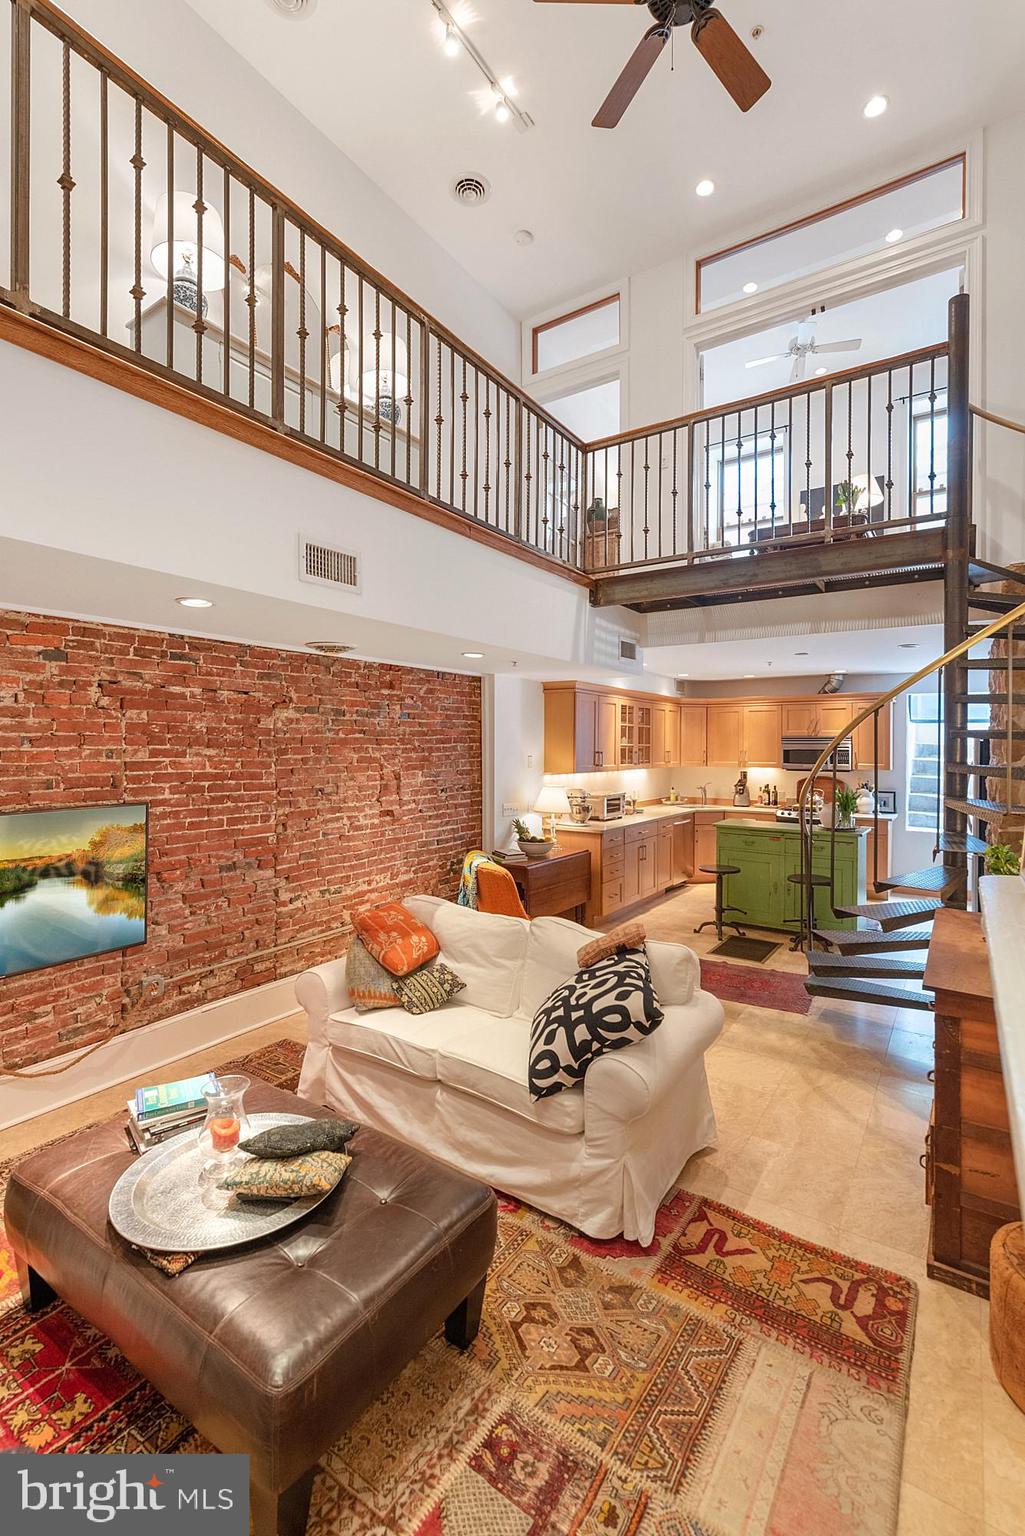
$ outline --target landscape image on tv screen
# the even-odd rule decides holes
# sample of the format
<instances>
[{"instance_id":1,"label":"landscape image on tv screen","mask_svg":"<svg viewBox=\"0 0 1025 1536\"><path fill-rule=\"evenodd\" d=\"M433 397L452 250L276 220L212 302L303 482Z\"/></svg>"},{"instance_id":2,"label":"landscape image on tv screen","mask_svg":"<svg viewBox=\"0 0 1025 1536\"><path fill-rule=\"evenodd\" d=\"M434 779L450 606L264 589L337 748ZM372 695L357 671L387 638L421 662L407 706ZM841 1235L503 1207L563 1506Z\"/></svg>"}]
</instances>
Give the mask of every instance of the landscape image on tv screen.
<instances>
[{"instance_id":1,"label":"landscape image on tv screen","mask_svg":"<svg viewBox=\"0 0 1025 1536\"><path fill-rule=\"evenodd\" d=\"M135 804L0 814L0 978L139 945L146 939L147 863L147 806Z\"/></svg>"}]
</instances>

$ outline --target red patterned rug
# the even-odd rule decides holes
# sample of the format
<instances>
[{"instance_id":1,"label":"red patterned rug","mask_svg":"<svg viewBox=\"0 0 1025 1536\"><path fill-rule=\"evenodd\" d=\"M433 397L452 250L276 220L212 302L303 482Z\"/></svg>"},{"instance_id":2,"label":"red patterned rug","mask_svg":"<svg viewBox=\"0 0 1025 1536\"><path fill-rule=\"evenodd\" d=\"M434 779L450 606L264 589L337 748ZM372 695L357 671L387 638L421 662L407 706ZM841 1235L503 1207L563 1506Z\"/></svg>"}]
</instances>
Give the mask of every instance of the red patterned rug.
<instances>
[{"instance_id":1,"label":"red patterned rug","mask_svg":"<svg viewBox=\"0 0 1025 1536\"><path fill-rule=\"evenodd\" d=\"M915 1285L902 1277L813 1245L704 1198L681 1191L662 1207L652 1245L592 1241L512 1200L502 1200L498 1243L478 1342L465 1356L436 1338L323 1460L313 1499L309 1536L750 1536L893 1536L916 1301ZM0 1376L0 1451L199 1451L211 1449L99 1334L59 1301L30 1316L18 1304L10 1253L0 1243ZM297 1078L300 1047L283 1042L231 1064L287 1087Z\"/></svg>"},{"instance_id":2,"label":"red patterned rug","mask_svg":"<svg viewBox=\"0 0 1025 1536\"><path fill-rule=\"evenodd\" d=\"M795 973L729 964L725 962L700 958L702 988L721 1000L805 1015L809 1013L813 1000L806 990L803 977Z\"/></svg>"}]
</instances>

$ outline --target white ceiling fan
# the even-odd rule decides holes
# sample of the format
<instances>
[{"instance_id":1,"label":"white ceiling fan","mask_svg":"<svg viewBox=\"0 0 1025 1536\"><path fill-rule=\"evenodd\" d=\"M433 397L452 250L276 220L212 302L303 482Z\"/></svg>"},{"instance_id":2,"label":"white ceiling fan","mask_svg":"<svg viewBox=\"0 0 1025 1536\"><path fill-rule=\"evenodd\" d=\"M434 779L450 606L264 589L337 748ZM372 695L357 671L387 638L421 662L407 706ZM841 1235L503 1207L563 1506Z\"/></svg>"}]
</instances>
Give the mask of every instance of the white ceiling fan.
<instances>
[{"instance_id":1,"label":"white ceiling fan","mask_svg":"<svg viewBox=\"0 0 1025 1536\"><path fill-rule=\"evenodd\" d=\"M819 343L816 339L817 316L812 316L799 322L797 331L785 352L755 359L745 363L748 369L758 368L769 364L792 359L790 382L795 383L806 377L808 360L811 356L843 353L859 350L862 345L862 338L857 338Z\"/></svg>"}]
</instances>

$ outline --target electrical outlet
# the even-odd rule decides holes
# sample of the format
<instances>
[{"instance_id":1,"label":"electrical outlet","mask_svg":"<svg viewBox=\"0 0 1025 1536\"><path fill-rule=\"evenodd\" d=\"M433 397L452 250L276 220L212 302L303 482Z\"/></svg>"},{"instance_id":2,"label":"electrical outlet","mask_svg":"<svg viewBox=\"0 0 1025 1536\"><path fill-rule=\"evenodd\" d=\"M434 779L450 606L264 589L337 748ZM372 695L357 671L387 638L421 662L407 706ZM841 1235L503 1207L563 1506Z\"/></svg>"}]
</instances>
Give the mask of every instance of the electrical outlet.
<instances>
[{"instance_id":1,"label":"electrical outlet","mask_svg":"<svg viewBox=\"0 0 1025 1536\"><path fill-rule=\"evenodd\" d=\"M527 769L533 768L534 760L533 754L527 754Z\"/></svg>"}]
</instances>

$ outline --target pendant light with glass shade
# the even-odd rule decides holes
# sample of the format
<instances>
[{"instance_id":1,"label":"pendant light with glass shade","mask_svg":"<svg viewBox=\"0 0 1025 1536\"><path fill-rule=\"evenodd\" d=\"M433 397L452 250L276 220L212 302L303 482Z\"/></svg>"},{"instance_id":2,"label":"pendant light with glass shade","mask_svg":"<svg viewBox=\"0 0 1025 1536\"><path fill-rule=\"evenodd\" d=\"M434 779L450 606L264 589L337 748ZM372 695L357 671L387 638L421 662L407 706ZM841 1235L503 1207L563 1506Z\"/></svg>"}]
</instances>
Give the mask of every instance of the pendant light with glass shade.
<instances>
[{"instance_id":1,"label":"pendant light with glass shade","mask_svg":"<svg viewBox=\"0 0 1025 1536\"><path fill-rule=\"evenodd\" d=\"M362 378L362 391L364 400L381 419L397 425L402 420L402 402L409 394L409 365L408 350L404 341L391 333L384 333L381 337L379 351L372 360L374 365L364 371Z\"/></svg>"},{"instance_id":2,"label":"pendant light with glass shade","mask_svg":"<svg viewBox=\"0 0 1025 1536\"><path fill-rule=\"evenodd\" d=\"M189 192L175 192L171 205L165 192L158 199L153 225L150 257L153 268L166 283L170 271L172 286L171 295L173 303L205 317L208 309L207 295L224 288L224 233L220 214L211 204L205 204L201 223L202 235L202 303L200 307L199 280L200 220L196 209L197 195Z\"/></svg>"}]
</instances>

